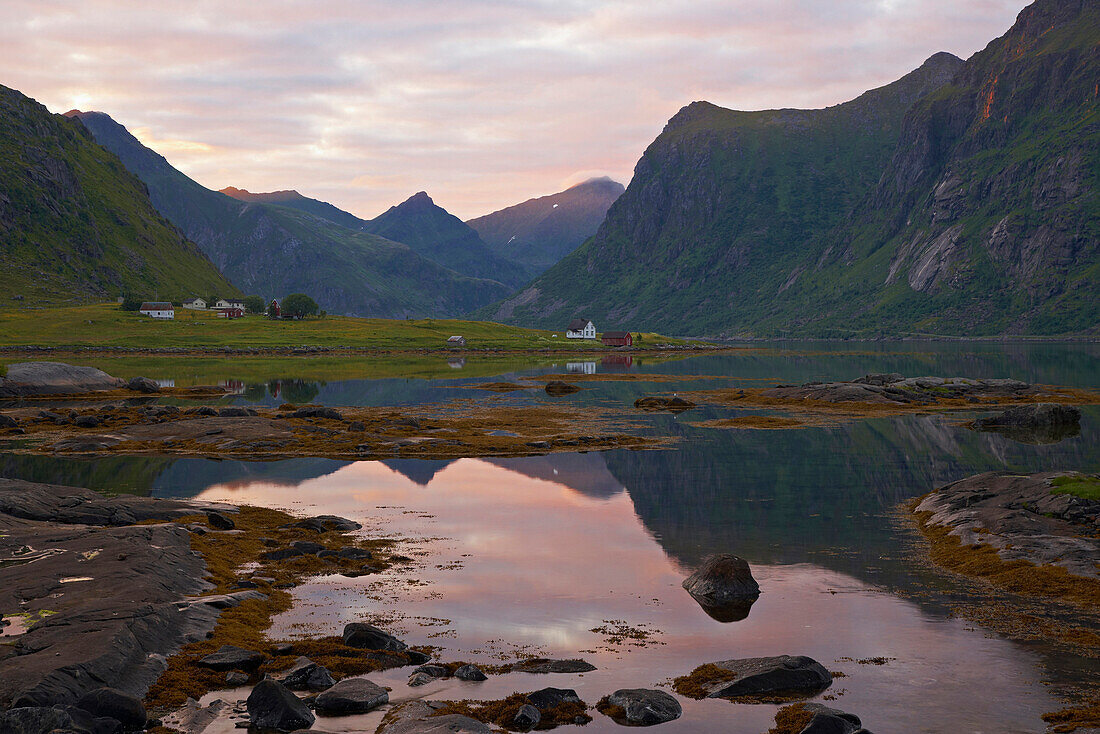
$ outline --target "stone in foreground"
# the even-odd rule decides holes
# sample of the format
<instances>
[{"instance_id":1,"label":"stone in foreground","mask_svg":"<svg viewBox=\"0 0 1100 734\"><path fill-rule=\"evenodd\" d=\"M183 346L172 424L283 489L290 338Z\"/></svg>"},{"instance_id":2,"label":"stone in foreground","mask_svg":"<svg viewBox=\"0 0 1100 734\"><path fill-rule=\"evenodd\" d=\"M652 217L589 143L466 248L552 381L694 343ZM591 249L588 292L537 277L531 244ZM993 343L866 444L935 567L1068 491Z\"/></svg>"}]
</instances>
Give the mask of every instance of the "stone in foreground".
<instances>
[{"instance_id":1,"label":"stone in foreground","mask_svg":"<svg viewBox=\"0 0 1100 734\"><path fill-rule=\"evenodd\" d=\"M90 691L82 696L76 704L77 708L81 709L98 718L108 718L113 719L121 723L123 730L128 731L140 730L144 728L147 720L146 711L140 699L111 688L104 687Z\"/></svg>"},{"instance_id":2,"label":"stone in foreground","mask_svg":"<svg viewBox=\"0 0 1100 734\"><path fill-rule=\"evenodd\" d=\"M0 397L16 397L34 395L61 394L77 394L103 390L119 389L126 385L125 381L111 376L96 368L70 365L57 362L23 362L8 365L6 375L0 378Z\"/></svg>"},{"instance_id":3,"label":"stone in foreground","mask_svg":"<svg viewBox=\"0 0 1100 734\"><path fill-rule=\"evenodd\" d=\"M460 680L477 682L487 680L486 674L478 667L472 664L468 664L458 668L453 675Z\"/></svg>"},{"instance_id":4,"label":"stone in foreground","mask_svg":"<svg viewBox=\"0 0 1100 734\"><path fill-rule=\"evenodd\" d=\"M596 670L595 666L582 659L558 659L533 658L513 664L510 672L522 672L539 674L558 673L564 674L589 672Z\"/></svg>"},{"instance_id":5,"label":"stone in foreground","mask_svg":"<svg viewBox=\"0 0 1100 734\"><path fill-rule=\"evenodd\" d=\"M400 652L407 649L407 645L393 636L378 628L366 623L350 623L345 626L343 633L343 639L345 646L375 650L384 650Z\"/></svg>"},{"instance_id":6,"label":"stone in foreground","mask_svg":"<svg viewBox=\"0 0 1100 734\"><path fill-rule=\"evenodd\" d=\"M315 720L315 716L297 696L284 686L276 681L269 679L260 682L254 687L246 702L251 725L255 727L291 731L310 728Z\"/></svg>"},{"instance_id":7,"label":"stone in foreground","mask_svg":"<svg viewBox=\"0 0 1100 734\"><path fill-rule=\"evenodd\" d=\"M706 558L701 566L682 583L683 588L690 594L709 616L721 622L738 621L747 617L752 605L760 595L760 589L744 559L730 554L716 554Z\"/></svg>"},{"instance_id":8,"label":"stone in foreground","mask_svg":"<svg viewBox=\"0 0 1100 734\"><path fill-rule=\"evenodd\" d=\"M348 678L340 681L326 691L318 695L314 701L317 712L327 716L337 716L366 713L389 702L387 690L364 678Z\"/></svg>"},{"instance_id":9,"label":"stone in foreground","mask_svg":"<svg viewBox=\"0 0 1100 734\"><path fill-rule=\"evenodd\" d=\"M490 734L491 730L487 725L464 715L452 714L437 716L432 715L445 704L439 702L415 700L396 706L388 712L376 734Z\"/></svg>"},{"instance_id":10,"label":"stone in foreground","mask_svg":"<svg viewBox=\"0 0 1100 734\"><path fill-rule=\"evenodd\" d=\"M524 704L517 712L513 719L513 726L519 730L526 731L531 729L538 725L541 720L541 713L538 708L530 704Z\"/></svg>"},{"instance_id":11,"label":"stone in foreground","mask_svg":"<svg viewBox=\"0 0 1100 734\"><path fill-rule=\"evenodd\" d=\"M526 696L527 703L542 711L554 708L564 703L581 703L582 701L574 689L561 689L552 687L548 687L531 693Z\"/></svg>"},{"instance_id":12,"label":"stone in foreground","mask_svg":"<svg viewBox=\"0 0 1100 734\"><path fill-rule=\"evenodd\" d=\"M264 654L230 645L224 645L214 653L199 660L196 664L205 667L220 671L239 670L251 671L256 669L264 660Z\"/></svg>"},{"instance_id":13,"label":"stone in foreground","mask_svg":"<svg viewBox=\"0 0 1100 734\"><path fill-rule=\"evenodd\" d=\"M298 657L293 665L284 675L281 681L289 690L303 690L322 691L332 687L335 683L329 671L325 668L304 657Z\"/></svg>"},{"instance_id":14,"label":"stone in foreground","mask_svg":"<svg viewBox=\"0 0 1100 734\"><path fill-rule=\"evenodd\" d=\"M701 683L708 698L811 696L827 688L832 683L832 676L821 664L809 657L783 655L781 656L726 660L713 663L714 667L733 674L732 679Z\"/></svg>"},{"instance_id":15,"label":"stone in foreground","mask_svg":"<svg viewBox=\"0 0 1100 734\"><path fill-rule=\"evenodd\" d=\"M861 720L857 716L820 704L813 703L802 705L802 709L813 716L810 721L800 730L798 734L871 734L867 730L862 728Z\"/></svg>"},{"instance_id":16,"label":"stone in foreground","mask_svg":"<svg viewBox=\"0 0 1100 734\"><path fill-rule=\"evenodd\" d=\"M619 723L637 726L650 726L675 720L682 715L682 707L674 697L664 691L644 689L619 689L605 699L608 706L621 709L622 715L618 716L605 712Z\"/></svg>"}]
</instances>

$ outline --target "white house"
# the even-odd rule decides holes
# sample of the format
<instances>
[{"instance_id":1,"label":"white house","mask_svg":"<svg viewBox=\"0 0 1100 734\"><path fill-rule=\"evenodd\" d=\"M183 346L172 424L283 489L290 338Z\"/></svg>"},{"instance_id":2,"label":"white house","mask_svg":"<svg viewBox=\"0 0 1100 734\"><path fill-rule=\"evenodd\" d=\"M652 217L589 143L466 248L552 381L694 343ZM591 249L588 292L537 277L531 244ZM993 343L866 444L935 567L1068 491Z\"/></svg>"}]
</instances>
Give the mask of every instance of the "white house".
<instances>
[{"instance_id":1,"label":"white house","mask_svg":"<svg viewBox=\"0 0 1100 734\"><path fill-rule=\"evenodd\" d=\"M143 302L140 307L139 312L155 319L174 319L174 306L169 302Z\"/></svg>"},{"instance_id":2,"label":"white house","mask_svg":"<svg viewBox=\"0 0 1100 734\"><path fill-rule=\"evenodd\" d=\"M570 322L566 331L566 337L572 339L596 339L597 334L596 329L592 321L582 318L575 318Z\"/></svg>"},{"instance_id":3,"label":"white house","mask_svg":"<svg viewBox=\"0 0 1100 734\"><path fill-rule=\"evenodd\" d=\"M207 304L205 300L198 297L194 297L183 302L183 309L204 310L207 308Z\"/></svg>"},{"instance_id":4,"label":"white house","mask_svg":"<svg viewBox=\"0 0 1100 734\"><path fill-rule=\"evenodd\" d=\"M239 308L243 310L245 308L243 300L235 299L219 299L213 307L215 309Z\"/></svg>"},{"instance_id":5,"label":"white house","mask_svg":"<svg viewBox=\"0 0 1100 734\"><path fill-rule=\"evenodd\" d=\"M462 336L456 335L448 338L447 342L448 346L455 347L462 347L466 346L466 339Z\"/></svg>"}]
</instances>

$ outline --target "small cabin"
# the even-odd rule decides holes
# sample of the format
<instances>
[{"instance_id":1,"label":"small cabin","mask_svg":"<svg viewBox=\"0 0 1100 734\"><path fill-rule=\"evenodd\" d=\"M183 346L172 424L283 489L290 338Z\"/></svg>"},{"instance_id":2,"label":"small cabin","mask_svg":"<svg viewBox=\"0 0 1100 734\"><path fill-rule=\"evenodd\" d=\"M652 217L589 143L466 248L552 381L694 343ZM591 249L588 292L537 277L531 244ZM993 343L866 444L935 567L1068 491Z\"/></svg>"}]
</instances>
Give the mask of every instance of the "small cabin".
<instances>
[{"instance_id":1,"label":"small cabin","mask_svg":"<svg viewBox=\"0 0 1100 734\"><path fill-rule=\"evenodd\" d=\"M602 342L604 346L633 346L633 340L631 332L615 331L610 331L602 333Z\"/></svg>"},{"instance_id":2,"label":"small cabin","mask_svg":"<svg viewBox=\"0 0 1100 734\"><path fill-rule=\"evenodd\" d=\"M212 308L219 310L235 308L245 309L245 305L243 301L238 299L219 299Z\"/></svg>"},{"instance_id":3,"label":"small cabin","mask_svg":"<svg viewBox=\"0 0 1100 734\"><path fill-rule=\"evenodd\" d=\"M215 309L220 317L230 319L242 318L245 313L243 308L237 307L228 307L226 308L219 308Z\"/></svg>"},{"instance_id":4,"label":"small cabin","mask_svg":"<svg viewBox=\"0 0 1100 734\"><path fill-rule=\"evenodd\" d=\"M182 305L184 309L201 310L205 310L207 307L207 302L203 299L199 297L195 297L184 301Z\"/></svg>"},{"instance_id":5,"label":"small cabin","mask_svg":"<svg viewBox=\"0 0 1100 734\"><path fill-rule=\"evenodd\" d=\"M139 309L140 313L155 319L165 319L167 320L174 319L174 308L171 302L143 302Z\"/></svg>"},{"instance_id":6,"label":"small cabin","mask_svg":"<svg viewBox=\"0 0 1100 734\"><path fill-rule=\"evenodd\" d=\"M465 337L459 335L455 335L448 338L447 345L451 347L466 347L466 341Z\"/></svg>"},{"instance_id":7,"label":"small cabin","mask_svg":"<svg viewBox=\"0 0 1100 734\"><path fill-rule=\"evenodd\" d=\"M272 318L278 318L280 315L280 311L281 311L279 302L277 299L273 299L269 305L267 311L268 315Z\"/></svg>"},{"instance_id":8,"label":"small cabin","mask_svg":"<svg viewBox=\"0 0 1100 734\"><path fill-rule=\"evenodd\" d=\"M595 339L597 335L596 328L591 320L583 318L575 318L570 322L566 331L566 337L572 339Z\"/></svg>"}]
</instances>

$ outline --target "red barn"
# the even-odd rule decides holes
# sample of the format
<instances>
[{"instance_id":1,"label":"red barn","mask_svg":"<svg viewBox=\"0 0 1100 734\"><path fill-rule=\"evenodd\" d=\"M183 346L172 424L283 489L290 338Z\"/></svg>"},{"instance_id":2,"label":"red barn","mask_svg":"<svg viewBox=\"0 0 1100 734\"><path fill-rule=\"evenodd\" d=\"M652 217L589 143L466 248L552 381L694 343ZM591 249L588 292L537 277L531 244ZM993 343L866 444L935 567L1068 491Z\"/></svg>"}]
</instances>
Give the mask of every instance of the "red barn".
<instances>
[{"instance_id":1,"label":"red barn","mask_svg":"<svg viewBox=\"0 0 1100 734\"><path fill-rule=\"evenodd\" d=\"M633 346L633 340L631 332L614 331L602 333L602 342L604 346Z\"/></svg>"},{"instance_id":2,"label":"red barn","mask_svg":"<svg viewBox=\"0 0 1100 734\"><path fill-rule=\"evenodd\" d=\"M230 307L226 308L216 309L220 317L230 319L240 318L244 316L244 309L237 307Z\"/></svg>"},{"instance_id":3,"label":"red barn","mask_svg":"<svg viewBox=\"0 0 1100 734\"><path fill-rule=\"evenodd\" d=\"M276 318L280 316L280 305L277 299L273 299L270 304L268 308L268 315L272 318Z\"/></svg>"}]
</instances>

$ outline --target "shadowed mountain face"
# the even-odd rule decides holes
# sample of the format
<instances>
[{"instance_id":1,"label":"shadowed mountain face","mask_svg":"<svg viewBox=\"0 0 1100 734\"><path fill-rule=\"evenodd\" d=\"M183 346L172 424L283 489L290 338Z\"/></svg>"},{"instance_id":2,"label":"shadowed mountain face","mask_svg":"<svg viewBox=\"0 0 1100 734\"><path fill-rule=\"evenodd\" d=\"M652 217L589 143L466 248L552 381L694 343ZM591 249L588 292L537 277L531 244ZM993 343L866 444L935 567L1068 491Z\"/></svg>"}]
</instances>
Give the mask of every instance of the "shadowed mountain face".
<instances>
[{"instance_id":1,"label":"shadowed mountain face","mask_svg":"<svg viewBox=\"0 0 1100 734\"><path fill-rule=\"evenodd\" d=\"M362 230L367 222L329 203L307 197L294 190L288 190L263 193L254 193L230 186L222 189L219 192L239 201L255 203L270 204L296 209L355 231Z\"/></svg>"},{"instance_id":2,"label":"shadowed mountain face","mask_svg":"<svg viewBox=\"0 0 1100 734\"><path fill-rule=\"evenodd\" d=\"M532 199L467 222L480 236L489 248L499 255L523 266L532 277L539 275L574 250L597 231L609 208L625 189L622 185L605 177L591 179L559 193Z\"/></svg>"},{"instance_id":3,"label":"shadowed mountain face","mask_svg":"<svg viewBox=\"0 0 1100 734\"><path fill-rule=\"evenodd\" d=\"M0 86L0 238L4 265L0 278L0 296L6 303L10 296L21 295L24 304L75 302L111 298L127 292L142 297L183 298L194 288L219 290L231 296L237 292L193 243L187 241L171 223L157 213L141 181L125 169L113 153L103 149L82 126L56 114L15 90Z\"/></svg>"},{"instance_id":4,"label":"shadowed mountain face","mask_svg":"<svg viewBox=\"0 0 1100 734\"><path fill-rule=\"evenodd\" d=\"M596 236L520 292L482 315L530 326L555 323L575 313L630 328L708 335L811 335L1063 333L1094 330L1100 322L1100 143L1096 83L1100 73L1100 7L1081 0L1040 0L1024 10L1011 30L965 62L941 53L899 81L829 109L736 112L698 101L680 111L640 159L630 186L609 211Z\"/></svg>"},{"instance_id":5,"label":"shadowed mountain face","mask_svg":"<svg viewBox=\"0 0 1100 734\"><path fill-rule=\"evenodd\" d=\"M496 280L514 287L526 282L527 276L523 268L493 253L480 238L476 232L456 217L434 203L426 192L419 192L404 202L391 208L366 224L366 231L409 246L425 258L465 275Z\"/></svg>"},{"instance_id":6,"label":"shadowed mountain face","mask_svg":"<svg viewBox=\"0 0 1100 734\"><path fill-rule=\"evenodd\" d=\"M428 316L443 317L460 315L506 294L510 289L495 281L465 277L423 257L405 245L345 227L309 212L305 205L293 208L258 202L243 202L203 187L172 167L162 156L147 148L105 113L75 111L68 114L81 120L100 144L117 154L125 166L147 184L153 204L205 251L223 273L245 291L271 298L294 292L307 292L327 311L351 315L399 318Z\"/></svg>"}]
</instances>

